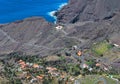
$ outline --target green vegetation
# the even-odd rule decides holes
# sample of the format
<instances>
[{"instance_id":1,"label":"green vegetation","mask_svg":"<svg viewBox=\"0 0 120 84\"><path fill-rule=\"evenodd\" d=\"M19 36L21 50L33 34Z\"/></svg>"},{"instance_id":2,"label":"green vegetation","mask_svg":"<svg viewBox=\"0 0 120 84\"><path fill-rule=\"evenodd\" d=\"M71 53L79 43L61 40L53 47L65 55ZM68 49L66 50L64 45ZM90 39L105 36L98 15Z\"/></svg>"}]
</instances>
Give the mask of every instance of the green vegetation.
<instances>
[{"instance_id":1,"label":"green vegetation","mask_svg":"<svg viewBox=\"0 0 120 84\"><path fill-rule=\"evenodd\" d=\"M82 84L96 84L94 83L98 80L99 76L95 75L96 76L87 76L84 78L82 78Z\"/></svg>"},{"instance_id":2,"label":"green vegetation","mask_svg":"<svg viewBox=\"0 0 120 84\"><path fill-rule=\"evenodd\" d=\"M8 80L9 80L8 83L9 84L22 84L21 80L17 78L16 73L16 67L15 67L12 65L8 65L10 64L4 66L4 71L2 72L4 75L7 81Z\"/></svg>"},{"instance_id":3,"label":"green vegetation","mask_svg":"<svg viewBox=\"0 0 120 84\"><path fill-rule=\"evenodd\" d=\"M58 59L54 61L46 61L46 58L41 58L41 60L38 56L34 56L20 55L16 53L10 53L7 59L3 59L6 61L0 63L3 64L3 70L1 72L3 77L8 83L9 84L22 84L22 82L25 82L25 84L29 84L32 79L35 78L38 80L37 81L38 82L43 82L39 84L74 84L74 83L76 80L81 82L81 84L98 84L98 82L103 82L98 80L101 76L107 81L111 81L107 83L115 84L113 83L117 81L115 81L110 78L105 77L110 74L108 73L103 71L100 67L96 67L95 64L96 64L96 60L94 59L90 59L85 61L84 63L89 66L87 67L89 68L84 68L80 67L80 63L78 62L72 62L71 60L64 56L60 56L59 59ZM118 79L120 76L113 74L113 77ZM37 76L41 76L43 78L41 79L37 79ZM33 65L35 64L39 66L39 67L35 68ZM105 76L103 76L103 74L108 74ZM92 68L92 70L91 71L88 69ZM55 70L55 71L53 70L54 68ZM24 66L23 68L21 67ZM69 63L68 61L69 59ZM3 80L2 82L4 82ZM7 84L6 82L5 84ZM40 68L41 67L43 68ZM19 70L20 69L22 70Z\"/></svg>"},{"instance_id":4,"label":"green vegetation","mask_svg":"<svg viewBox=\"0 0 120 84\"><path fill-rule=\"evenodd\" d=\"M117 84L117 81L114 80L110 78L106 77L105 78L108 84Z\"/></svg>"},{"instance_id":5,"label":"green vegetation","mask_svg":"<svg viewBox=\"0 0 120 84\"><path fill-rule=\"evenodd\" d=\"M60 61L65 61L65 56L60 56Z\"/></svg>"},{"instance_id":6,"label":"green vegetation","mask_svg":"<svg viewBox=\"0 0 120 84\"><path fill-rule=\"evenodd\" d=\"M88 75L83 78L78 79L80 78L77 79L79 80L81 84L105 84L106 81L106 84L116 84L118 82L113 80L113 79L105 77L106 76L94 75Z\"/></svg>"},{"instance_id":7,"label":"green vegetation","mask_svg":"<svg viewBox=\"0 0 120 84\"><path fill-rule=\"evenodd\" d=\"M120 74L116 75L113 75L114 78L120 79Z\"/></svg>"},{"instance_id":8,"label":"green vegetation","mask_svg":"<svg viewBox=\"0 0 120 84\"><path fill-rule=\"evenodd\" d=\"M80 74L80 68L78 64L74 64L70 63L71 64L67 64L66 67L66 73L67 71L70 75L77 76Z\"/></svg>"},{"instance_id":9,"label":"green vegetation","mask_svg":"<svg viewBox=\"0 0 120 84\"><path fill-rule=\"evenodd\" d=\"M9 58L5 59L7 58L3 59L6 60L5 63L3 61L4 66L3 67L3 71L1 72L4 77L5 77L9 84L22 84L23 80L25 83L27 79L28 83L27 81L28 84L32 78L34 78L40 75L43 75L47 77L44 77L42 82L44 83L42 84L54 84L52 83L60 84L56 82L60 82L66 82L67 78L66 80L60 77L63 75L65 75L62 77L66 77L67 75L67 71L71 71L68 69L72 69L72 72L69 72L73 74L73 75L78 73L79 69L79 66L73 65L67 65L67 63L65 63L65 57L63 56L60 57L60 60L63 64L58 65L58 67L54 62L54 65L51 64L47 65L46 60L45 58L38 59L40 58L38 56L34 56L20 55L17 53L12 53L8 55L10 56L9 57L7 56ZM51 71L49 74L48 71L46 68L50 66L51 67L55 66L53 67L57 67L57 69L60 69L56 72L52 72L56 74L58 73L60 75L55 77L53 75L52 77ZM32 68L34 67L30 65L26 66L23 65L25 64L26 65L26 63L38 64L38 65L43 67L42 69L36 68ZM22 60L21 64L22 62L25 63L21 65L19 63L20 60ZM30 78L29 79L26 77L30 76ZM23 66L24 66L23 70L21 67ZM23 74L27 73L28 74L24 75ZM21 69L19 72L20 67L21 68ZM15 61L10 61L13 60ZM22 79L21 77L22 76Z\"/></svg>"},{"instance_id":10,"label":"green vegetation","mask_svg":"<svg viewBox=\"0 0 120 84\"><path fill-rule=\"evenodd\" d=\"M101 56L108 51L108 50L112 48L112 44L111 46L108 42L104 41L99 43L98 43L94 45L93 44L92 50L95 54Z\"/></svg>"},{"instance_id":11,"label":"green vegetation","mask_svg":"<svg viewBox=\"0 0 120 84\"><path fill-rule=\"evenodd\" d=\"M95 66L95 60L89 60L85 63L91 67Z\"/></svg>"}]
</instances>

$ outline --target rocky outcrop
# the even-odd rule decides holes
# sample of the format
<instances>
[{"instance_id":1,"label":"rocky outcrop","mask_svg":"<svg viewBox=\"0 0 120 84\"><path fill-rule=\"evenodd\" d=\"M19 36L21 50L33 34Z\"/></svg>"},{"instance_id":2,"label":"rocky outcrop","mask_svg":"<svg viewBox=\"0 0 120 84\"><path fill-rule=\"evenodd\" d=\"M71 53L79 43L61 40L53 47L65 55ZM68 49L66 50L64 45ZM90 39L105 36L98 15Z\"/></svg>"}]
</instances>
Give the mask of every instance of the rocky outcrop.
<instances>
[{"instance_id":1,"label":"rocky outcrop","mask_svg":"<svg viewBox=\"0 0 120 84\"><path fill-rule=\"evenodd\" d=\"M120 0L70 0L68 4L69 5L64 6L61 10L56 13L56 14L58 21L56 22L61 23L74 23L80 21L95 21L104 20L108 20L115 16L116 14L116 12L120 11L120 4L119 6Z\"/></svg>"}]
</instances>

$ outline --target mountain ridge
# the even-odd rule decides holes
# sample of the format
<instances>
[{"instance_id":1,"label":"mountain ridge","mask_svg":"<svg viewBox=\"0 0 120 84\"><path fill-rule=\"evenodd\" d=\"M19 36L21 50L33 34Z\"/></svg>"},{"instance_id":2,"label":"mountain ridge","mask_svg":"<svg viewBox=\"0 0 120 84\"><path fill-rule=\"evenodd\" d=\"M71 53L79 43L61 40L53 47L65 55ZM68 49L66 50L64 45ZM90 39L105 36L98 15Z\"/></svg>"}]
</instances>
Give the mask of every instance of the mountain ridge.
<instances>
[{"instance_id":1,"label":"mountain ridge","mask_svg":"<svg viewBox=\"0 0 120 84\"><path fill-rule=\"evenodd\" d=\"M57 22L60 23L74 23L78 21L97 21L102 20L109 19L115 16L116 12L119 12L120 11L120 7L119 5L120 1L118 0L70 0L68 4L69 5L64 6L61 10L56 13L57 18Z\"/></svg>"}]
</instances>

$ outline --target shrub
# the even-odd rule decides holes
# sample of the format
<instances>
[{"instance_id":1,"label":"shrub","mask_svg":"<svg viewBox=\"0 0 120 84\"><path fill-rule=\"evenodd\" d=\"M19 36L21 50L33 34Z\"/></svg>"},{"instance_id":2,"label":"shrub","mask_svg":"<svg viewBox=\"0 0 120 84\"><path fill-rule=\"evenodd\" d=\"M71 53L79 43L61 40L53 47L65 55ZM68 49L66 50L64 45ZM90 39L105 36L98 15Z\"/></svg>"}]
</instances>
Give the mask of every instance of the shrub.
<instances>
[{"instance_id":1,"label":"shrub","mask_svg":"<svg viewBox=\"0 0 120 84\"><path fill-rule=\"evenodd\" d=\"M110 44L105 41L98 43L94 45L93 44L92 50L95 54L101 56L106 52L112 47Z\"/></svg>"}]
</instances>

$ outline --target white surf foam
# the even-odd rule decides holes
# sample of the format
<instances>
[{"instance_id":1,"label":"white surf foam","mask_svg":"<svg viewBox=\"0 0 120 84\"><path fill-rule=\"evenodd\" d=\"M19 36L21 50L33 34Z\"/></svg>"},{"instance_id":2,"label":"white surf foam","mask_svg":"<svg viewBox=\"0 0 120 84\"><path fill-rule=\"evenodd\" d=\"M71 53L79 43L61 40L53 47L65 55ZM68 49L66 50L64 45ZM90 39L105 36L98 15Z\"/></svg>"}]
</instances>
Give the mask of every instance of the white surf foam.
<instances>
[{"instance_id":1,"label":"white surf foam","mask_svg":"<svg viewBox=\"0 0 120 84\"><path fill-rule=\"evenodd\" d=\"M63 3L58 6L58 10L56 10L48 12L48 15L54 18L55 19L54 23L56 24L57 18L54 14L56 13L54 12L58 12L56 11L61 10L62 7L66 5L67 5L67 3Z\"/></svg>"}]
</instances>

